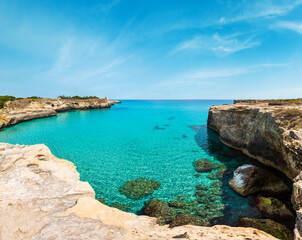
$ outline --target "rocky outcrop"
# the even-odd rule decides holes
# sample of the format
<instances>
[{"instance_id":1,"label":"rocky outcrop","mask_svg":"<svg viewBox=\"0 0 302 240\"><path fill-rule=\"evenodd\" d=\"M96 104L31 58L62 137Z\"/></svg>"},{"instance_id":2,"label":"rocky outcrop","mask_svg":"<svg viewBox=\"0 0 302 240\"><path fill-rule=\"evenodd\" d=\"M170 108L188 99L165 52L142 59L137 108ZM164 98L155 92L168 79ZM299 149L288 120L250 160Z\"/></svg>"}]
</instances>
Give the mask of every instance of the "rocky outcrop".
<instances>
[{"instance_id":1,"label":"rocky outcrop","mask_svg":"<svg viewBox=\"0 0 302 240\"><path fill-rule=\"evenodd\" d=\"M225 226L203 227L189 225L185 226L170 228L166 225L160 226L156 224L156 219L148 216L138 216L134 214L123 212L115 208L109 207L96 200L94 191L88 183L79 180L79 174L73 164L66 160L56 158L45 145L22 146L0 143L0 239L10 240L27 239L92 239L113 240L170 239L184 237L188 239L205 239L209 240L220 239L259 239L263 240L276 238L262 231L251 228L233 227ZM179 220L189 222L193 219L184 218Z\"/></svg>"},{"instance_id":2,"label":"rocky outcrop","mask_svg":"<svg viewBox=\"0 0 302 240\"><path fill-rule=\"evenodd\" d=\"M258 192L271 195L278 196L285 194L290 192L290 190L284 182L279 178L270 172L262 168L255 166L251 164L245 164L242 166L237 168L234 173L234 177L230 180L229 185L238 193L243 196L247 196Z\"/></svg>"},{"instance_id":3,"label":"rocky outcrop","mask_svg":"<svg viewBox=\"0 0 302 240\"><path fill-rule=\"evenodd\" d=\"M241 103L217 106L211 106L208 118L208 126L218 132L222 142L231 147L241 151L251 157L258 160L264 164L275 168L286 174L291 179L295 178L302 170L302 106L297 104L281 105L272 105L268 102L252 103Z\"/></svg>"},{"instance_id":4,"label":"rocky outcrop","mask_svg":"<svg viewBox=\"0 0 302 240\"><path fill-rule=\"evenodd\" d=\"M293 187L292 202L297 214L295 232L295 239L302 239L302 149L302 107L301 100L268 100L250 101L237 101L233 104L218 106L211 106L208 118L208 127L218 132L222 142L235 149L240 150L247 155L258 160L264 164L275 168L284 173L294 182Z\"/></svg>"},{"instance_id":5,"label":"rocky outcrop","mask_svg":"<svg viewBox=\"0 0 302 240\"><path fill-rule=\"evenodd\" d=\"M4 106L0 111L0 128L6 127L22 122L35 119L49 117L57 115L58 112L61 112L79 109L88 109L105 108L109 107L118 102L119 101L109 101L108 98L100 99L85 99L81 100L71 99L57 99L44 98L40 99L22 99L4 102Z\"/></svg>"}]
</instances>

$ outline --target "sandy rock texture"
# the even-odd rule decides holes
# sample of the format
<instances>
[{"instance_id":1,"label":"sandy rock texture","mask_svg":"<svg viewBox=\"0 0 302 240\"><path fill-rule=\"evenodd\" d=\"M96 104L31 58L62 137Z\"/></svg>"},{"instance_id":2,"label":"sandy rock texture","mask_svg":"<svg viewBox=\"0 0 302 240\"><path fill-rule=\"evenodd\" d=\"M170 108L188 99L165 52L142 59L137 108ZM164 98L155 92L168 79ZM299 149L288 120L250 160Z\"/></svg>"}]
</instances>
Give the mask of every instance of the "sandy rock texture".
<instances>
[{"instance_id":1,"label":"sandy rock texture","mask_svg":"<svg viewBox=\"0 0 302 240\"><path fill-rule=\"evenodd\" d=\"M107 206L94 199L95 194L89 183L80 181L76 167L69 161L56 158L45 145L36 145L28 146L12 145L5 143L0 143L0 239L10 240L27 239L105 239L139 240L150 239L173 239L177 238L190 239L256 239L263 240L275 238L259 230L251 228L237 228L226 226L200 227L191 225L172 228L157 225L155 218L127 213Z\"/></svg>"},{"instance_id":2,"label":"sandy rock texture","mask_svg":"<svg viewBox=\"0 0 302 240\"><path fill-rule=\"evenodd\" d=\"M65 99L57 99L43 98L41 99L23 99L5 102L3 109L0 109L0 128L6 127L25 121L41 118L49 117L57 115L58 112L61 112L78 109L86 109L107 108L120 101L111 101L107 98L101 99L87 99L83 100Z\"/></svg>"}]
</instances>

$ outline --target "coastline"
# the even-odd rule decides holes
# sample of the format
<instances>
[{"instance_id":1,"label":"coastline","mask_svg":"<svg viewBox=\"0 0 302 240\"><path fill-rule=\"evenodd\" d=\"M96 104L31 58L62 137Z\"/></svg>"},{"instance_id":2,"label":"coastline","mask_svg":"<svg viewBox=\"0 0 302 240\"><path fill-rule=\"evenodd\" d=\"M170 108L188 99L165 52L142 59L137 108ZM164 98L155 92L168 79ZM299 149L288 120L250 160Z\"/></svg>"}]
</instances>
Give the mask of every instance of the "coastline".
<instances>
[{"instance_id":1,"label":"coastline","mask_svg":"<svg viewBox=\"0 0 302 240\"><path fill-rule=\"evenodd\" d=\"M177 236L175 229L181 229L180 232L183 231L188 232L190 240L199 236L198 232L203 231L202 236L206 237L198 239L217 239L213 237L218 234L223 237L225 233L226 235L224 239L241 239L242 235L238 235L240 231L245 231L247 235L246 238L257 239L276 239L269 235L265 235L260 238L258 238L257 234L262 234L264 233L259 230L252 229L255 231L259 231L261 232L254 235L246 230L249 228L241 228L225 226L202 227L192 226L185 226L169 229L167 225L162 227L158 226L155 219L150 217L144 216L136 216L135 214L129 215L127 215L131 213L126 213L121 211L114 208L108 207L98 202L94 197L94 192L90 185L87 183L83 194L80 186L79 192L75 193L77 197L73 204L68 207L64 209L64 213L56 210L57 213L60 212L56 217L60 217L69 218L69 215L73 213L74 214L81 218L87 218L91 219L96 220L102 223L106 222L108 217L111 219L109 222L107 227L111 228L118 226L122 231L121 236L117 235L115 239L157 239L159 238L153 238L153 234L145 235L141 235L149 231L155 232L159 231L163 234L161 238L164 239L170 239L173 237ZM9 114L15 114L13 119L18 120L14 124L10 119L11 125L16 124L20 122L40 118L45 116L43 114L41 117L32 113L36 111L38 112L45 111L50 112L55 111L55 115L60 112L78 109L87 109L108 107L112 106L116 102L112 101L102 102L89 101L85 100L86 101L64 101L65 106L63 107L61 106L54 110L55 107L52 106L53 102L50 104L48 102L46 106L44 102L42 107L35 102L33 106L30 102L30 108L22 109L22 105L14 108L14 107L10 105L5 109L10 109ZM0 142L0 160L2 156L4 160L8 157L9 160L4 164L11 164L11 166L4 168L3 172L5 173L5 171L18 166L18 164L13 164L20 161L18 160L22 158L21 163L24 157L24 153L21 154L21 157L16 154L17 151L23 151L22 148L31 148L30 151L33 155L35 151L34 148L35 147L39 148L39 152L48 152L45 156L53 156L49 158L51 159L55 158L50 152L48 148L44 145L23 146L6 144L8 145L2 147ZM49 177L50 176L54 175L58 176L57 173L52 174L52 168L54 164L50 162L51 170L50 170L41 164L40 161L48 161L40 153L35 156L32 155L30 160L25 160L28 161L25 169L28 170L27 168L34 173L43 177L48 178L48 174L50 173ZM124 228L129 229L128 222L132 221L130 229L133 231L135 230L139 235L132 235L128 238L129 234L128 232L125 236ZM138 224L139 221L142 224L146 224L148 227L141 234L141 230L137 230L137 228L144 228L147 226ZM8 207L13 205L9 205L16 200L15 197L11 197L9 200ZM96 236L101 237L99 236L105 237L98 234L103 234L103 227L97 227L102 231L98 232ZM4 211L4 215L10 214L6 207L0 211ZM65 162L65 164L70 165L75 169L72 163L65 160L60 160ZM99 216L91 215L91 212L98 212L102 212ZM50 228L51 234L54 234L52 228L51 223L47 223L47 226L51 226ZM12 238L8 236L4 239L19 239L17 235ZM120 218L124 219L128 219L128 216L131 220L125 221L128 223L122 222ZM47 203L54 206L51 207L53 208L57 207L56 203ZM37 208L45 208L45 200L42 205ZM62 198L67 198L69 199L70 195L66 196L63 194ZM27 206L29 200L24 199L26 202L24 206ZM45 190L38 187L37 192ZM45 237L40 235L36 238L42 239ZM79 175L77 179L73 179L73 181L79 181ZM14 152L13 157L9 156L12 154L9 152ZM41 198L36 196L36 200L30 199L34 201ZM19 197L18 201L23 201L23 199ZM7 189L7 186L3 185L4 189ZM53 219L54 223L55 222L60 220ZM67 224L68 225L65 218L64 225ZM61 188L59 185L54 188ZM46 198L53 198L51 195ZM69 173L64 173L64 175L69 175ZM18 188L17 190L12 192L19 192ZM18 202L18 205L23 204L23 203ZM211 235L213 230L215 235ZM20 113L23 117L19 118ZM26 113L25 118L24 115L24 110ZM1 151L4 151L4 154L2 155ZM13 163L8 163L9 161L13 161ZM23 214L21 211L17 214ZM162 228L167 230L163 232ZM38 161L34 159L38 157ZM51 216L47 215L47 219ZM8 149L9 154L6 153ZM61 198L57 196L54 198ZM213 126L208 126L211 127L213 130ZM33 118L29 118L30 115ZM21 180L22 183L25 180ZM72 189L71 192L75 192ZM30 210L30 214L33 209ZM10 229L10 226L6 227ZM39 159L42 157L43 160ZM66 176L62 177L65 179ZM105 212L104 208L107 209ZM34 160L32 163L32 158ZM0 167L1 165L2 161L0 163ZM40 170L40 165L42 167ZM79 174L76 172L77 176ZM0 174L0 179L2 177ZM51 107L47 106L51 105ZM190 238L193 236L194 238ZM46 148L47 150L43 149ZM54 184L50 183L52 185Z\"/></svg>"},{"instance_id":2,"label":"coastline","mask_svg":"<svg viewBox=\"0 0 302 240\"><path fill-rule=\"evenodd\" d=\"M131 240L152 239L174 239L183 236L187 239L202 239L215 240L218 236L223 239L277 239L264 232L253 228L234 227L219 225L211 227L202 227L189 225L171 228L167 225L163 226L156 225L156 219L148 216L138 216L132 213L127 213L105 205L96 200L94 191L89 183L80 181L76 167L69 161L56 158L44 144L32 145L13 145L5 143L0 143L0 167L1 171L0 178L0 226L2 239L64 239L68 238L85 239L127 239Z\"/></svg>"},{"instance_id":3,"label":"coastline","mask_svg":"<svg viewBox=\"0 0 302 240\"><path fill-rule=\"evenodd\" d=\"M5 102L4 107L0 111L0 129L14 125L26 121L42 118L52 117L56 115L61 112L65 112L73 110L82 110L104 108L109 108L113 105L121 101L111 101L107 98L99 99L84 99L86 100L78 99L57 99L43 98L41 99L24 99L9 101Z\"/></svg>"}]
</instances>

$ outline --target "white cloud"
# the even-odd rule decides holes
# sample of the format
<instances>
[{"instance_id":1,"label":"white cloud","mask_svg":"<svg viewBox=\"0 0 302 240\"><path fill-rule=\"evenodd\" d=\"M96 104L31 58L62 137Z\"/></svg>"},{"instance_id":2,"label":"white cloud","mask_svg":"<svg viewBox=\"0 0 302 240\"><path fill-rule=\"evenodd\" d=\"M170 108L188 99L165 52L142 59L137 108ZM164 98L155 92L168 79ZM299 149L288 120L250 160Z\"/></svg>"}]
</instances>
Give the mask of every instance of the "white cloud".
<instances>
[{"instance_id":1,"label":"white cloud","mask_svg":"<svg viewBox=\"0 0 302 240\"><path fill-rule=\"evenodd\" d=\"M302 4L302 0L295 0L289 1L285 0L279 1L264 0L262 1L255 1L245 2L244 9L240 8L240 13L236 14L235 15L226 17L227 16L222 16L219 21L220 24L231 23L235 22L244 21L254 20L260 18L269 18L287 15L290 12L294 9Z\"/></svg>"},{"instance_id":2,"label":"white cloud","mask_svg":"<svg viewBox=\"0 0 302 240\"><path fill-rule=\"evenodd\" d=\"M295 22L285 21L281 21L271 27L276 28L280 28L292 30L297 32L301 34L302 34L302 22Z\"/></svg>"},{"instance_id":3,"label":"white cloud","mask_svg":"<svg viewBox=\"0 0 302 240\"><path fill-rule=\"evenodd\" d=\"M236 34L225 36L220 36L217 32L212 36L197 36L189 40L185 41L181 43L174 49L173 53L188 50L202 50L211 51L218 55L224 56L236 52L246 49L255 47L260 45L260 41L253 40L254 36L249 37L243 39L240 35Z\"/></svg>"},{"instance_id":4,"label":"white cloud","mask_svg":"<svg viewBox=\"0 0 302 240\"><path fill-rule=\"evenodd\" d=\"M286 68L290 67L294 64L291 62L286 62L284 63L263 63L255 65L245 66L247 67L236 67L217 69L200 69L193 71L186 72L175 76L174 77L156 84L156 87L182 87L191 86L210 85L214 82L213 80L225 79L231 77L249 74L258 72L264 69L271 68L281 68L279 67Z\"/></svg>"}]
</instances>

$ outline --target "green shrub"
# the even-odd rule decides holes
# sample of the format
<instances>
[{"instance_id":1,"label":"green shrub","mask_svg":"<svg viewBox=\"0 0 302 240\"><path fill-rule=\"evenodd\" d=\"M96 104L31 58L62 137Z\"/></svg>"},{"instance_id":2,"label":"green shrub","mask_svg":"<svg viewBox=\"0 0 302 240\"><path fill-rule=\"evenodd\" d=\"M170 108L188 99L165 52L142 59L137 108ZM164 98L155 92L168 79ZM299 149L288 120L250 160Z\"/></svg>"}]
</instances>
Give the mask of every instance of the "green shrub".
<instances>
[{"instance_id":1,"label":"green shrub","mask_svg":"<svg viewBox=\"0 0 302 240\"><path fill-rule=\"evenodd\" d=\"M0 108L3 108L3 106L6 101L14 100L17 99L13 96L9 96L8 95L4 96L0 96Z\"/></svg>"},{"instance_id":2,"label":"green shrub","mask_svg":"<svg viewBox=\"0 0 302 240\"><path fill-rule=\"evenodd\" d=\"M58 98L65 99L84 99L82 100L87 99L99 99L98 97L94 96L83 96L85 97L77 96L70 96L60 95L62 96L58 96Z\"/></svg>"}]
</instances>

